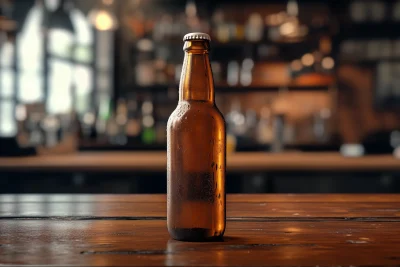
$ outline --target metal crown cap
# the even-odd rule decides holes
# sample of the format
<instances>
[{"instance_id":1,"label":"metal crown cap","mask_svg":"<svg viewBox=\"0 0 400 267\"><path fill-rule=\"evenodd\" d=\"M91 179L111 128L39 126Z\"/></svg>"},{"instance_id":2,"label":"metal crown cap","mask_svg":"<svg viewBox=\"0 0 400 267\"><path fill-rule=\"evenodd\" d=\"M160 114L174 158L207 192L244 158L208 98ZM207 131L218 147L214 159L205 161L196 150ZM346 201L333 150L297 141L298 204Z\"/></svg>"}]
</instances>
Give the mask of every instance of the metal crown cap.
<instances>
[{"instance_id":1,"label":"metal crown cap","mask_svg":"<svg viewBox=\"0 0 400 267\"><path fill-rule=\"evenodd\" d=\"M194 33L190 33L186 34L183 38L183 41L192 40L206 40L211 41L211 39L209 35L205 33L197 32L192 32Z\"/></svg>"}]
</instances>

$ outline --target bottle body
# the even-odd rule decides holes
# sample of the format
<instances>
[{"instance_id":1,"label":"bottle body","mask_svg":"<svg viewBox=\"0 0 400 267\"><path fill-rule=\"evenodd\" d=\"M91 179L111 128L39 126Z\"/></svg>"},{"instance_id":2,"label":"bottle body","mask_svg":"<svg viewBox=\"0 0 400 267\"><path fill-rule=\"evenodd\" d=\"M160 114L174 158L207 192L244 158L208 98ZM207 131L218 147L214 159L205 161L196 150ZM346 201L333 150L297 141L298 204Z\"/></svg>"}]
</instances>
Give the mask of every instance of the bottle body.
<instances>
[{"instance_id":1,"label":"bottle body","mask_svg":"<svg viewBox=\"0 0 400 267\"><path fill-rule=\"evenodd\" d=\"M194 241L204 241L222 238L225 230L226 214L225 173L226 167L226 132L224 119L214 102L214 91L210 66L208 59L208 54L203 55L207 59L201 60L202 55L192 57L188 53L185 57L185 61L195 60L191 63L185 62L181 79L180 100L176 109L169 118L167 129L167 217L168 230L172 238L179 240ZM201 76L202 68L206 68L208 75ZM210 80L207 82L200 82L198 77ZM193 79L186 83L181 80ZM189 68L197 66L201 68Z\"/></svg>"}]
</instances>

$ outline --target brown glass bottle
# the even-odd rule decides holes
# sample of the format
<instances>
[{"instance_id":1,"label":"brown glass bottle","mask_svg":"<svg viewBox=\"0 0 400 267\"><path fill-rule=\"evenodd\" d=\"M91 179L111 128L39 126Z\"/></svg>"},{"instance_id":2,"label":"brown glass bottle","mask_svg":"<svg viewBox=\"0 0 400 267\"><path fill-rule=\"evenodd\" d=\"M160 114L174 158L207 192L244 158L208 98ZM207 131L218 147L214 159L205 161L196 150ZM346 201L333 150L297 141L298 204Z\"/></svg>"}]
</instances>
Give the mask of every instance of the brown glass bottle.
<instances>
[{"instance_id":1,"label":"brown glass bottle","mask_svg":"<svg viewBox=\"0 0 400 267\"><path fill-rule=\"evenodd\" d=\"M169 119L167 129L167 220L168 230L172 238L179 240L194 241L204 241L222 238L225 230L226 216L225 172L226 166L226 134L224 118L216 106L214 99L214 85L209 58L210 38L207 34L199 33L191 33L184 36L184 48L185 54L179 89L179 104Z\"/></svg>"}]
</instances>

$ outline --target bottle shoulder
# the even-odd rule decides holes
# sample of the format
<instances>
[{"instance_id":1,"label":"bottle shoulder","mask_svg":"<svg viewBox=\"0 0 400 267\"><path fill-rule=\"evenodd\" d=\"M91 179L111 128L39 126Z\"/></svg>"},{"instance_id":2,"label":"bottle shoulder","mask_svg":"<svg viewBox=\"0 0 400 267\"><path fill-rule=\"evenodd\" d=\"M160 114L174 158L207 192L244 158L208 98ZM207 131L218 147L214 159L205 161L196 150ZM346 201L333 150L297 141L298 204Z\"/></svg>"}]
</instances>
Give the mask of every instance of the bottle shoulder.
<instances>
[{"instance_id":1,"label":"bottle shoulder","mask_svg":"<svg viewBox=\"0 0 400 267\"><path fill-rule=\"evenodd\" d=\"M192 102L185 101L181 101L176 108L172 113L169 118L168 122L168 126L179 123L177 124L183 123L189 121L198 121L204 123L209 121L210 123L213 121L219 124L225 125L225 121L223 116L217 106L213 103L206 102L200 101L190 101Z\"/></svg>"}]
</instances>

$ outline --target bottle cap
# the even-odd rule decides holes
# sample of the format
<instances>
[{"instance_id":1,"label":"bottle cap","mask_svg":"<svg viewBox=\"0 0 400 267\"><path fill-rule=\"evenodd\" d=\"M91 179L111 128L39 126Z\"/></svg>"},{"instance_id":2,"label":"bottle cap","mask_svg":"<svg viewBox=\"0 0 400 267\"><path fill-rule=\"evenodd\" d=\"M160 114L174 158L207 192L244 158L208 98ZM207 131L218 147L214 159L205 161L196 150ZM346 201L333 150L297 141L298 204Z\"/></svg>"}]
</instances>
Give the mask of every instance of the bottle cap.
<instances>
[{"instance_id":1,"label":"bottle cap","mask_svg":"<svg viewBox=\"0 0 400 267\"><path fill-rule=\"evenodd\" d=\"M192 40L206 40L211 41L211 39L209 35L205 33L197 32L192 32L194 33L190 33L186 34L183 38L183 41Z\"/></svg>"}]
</instances>

